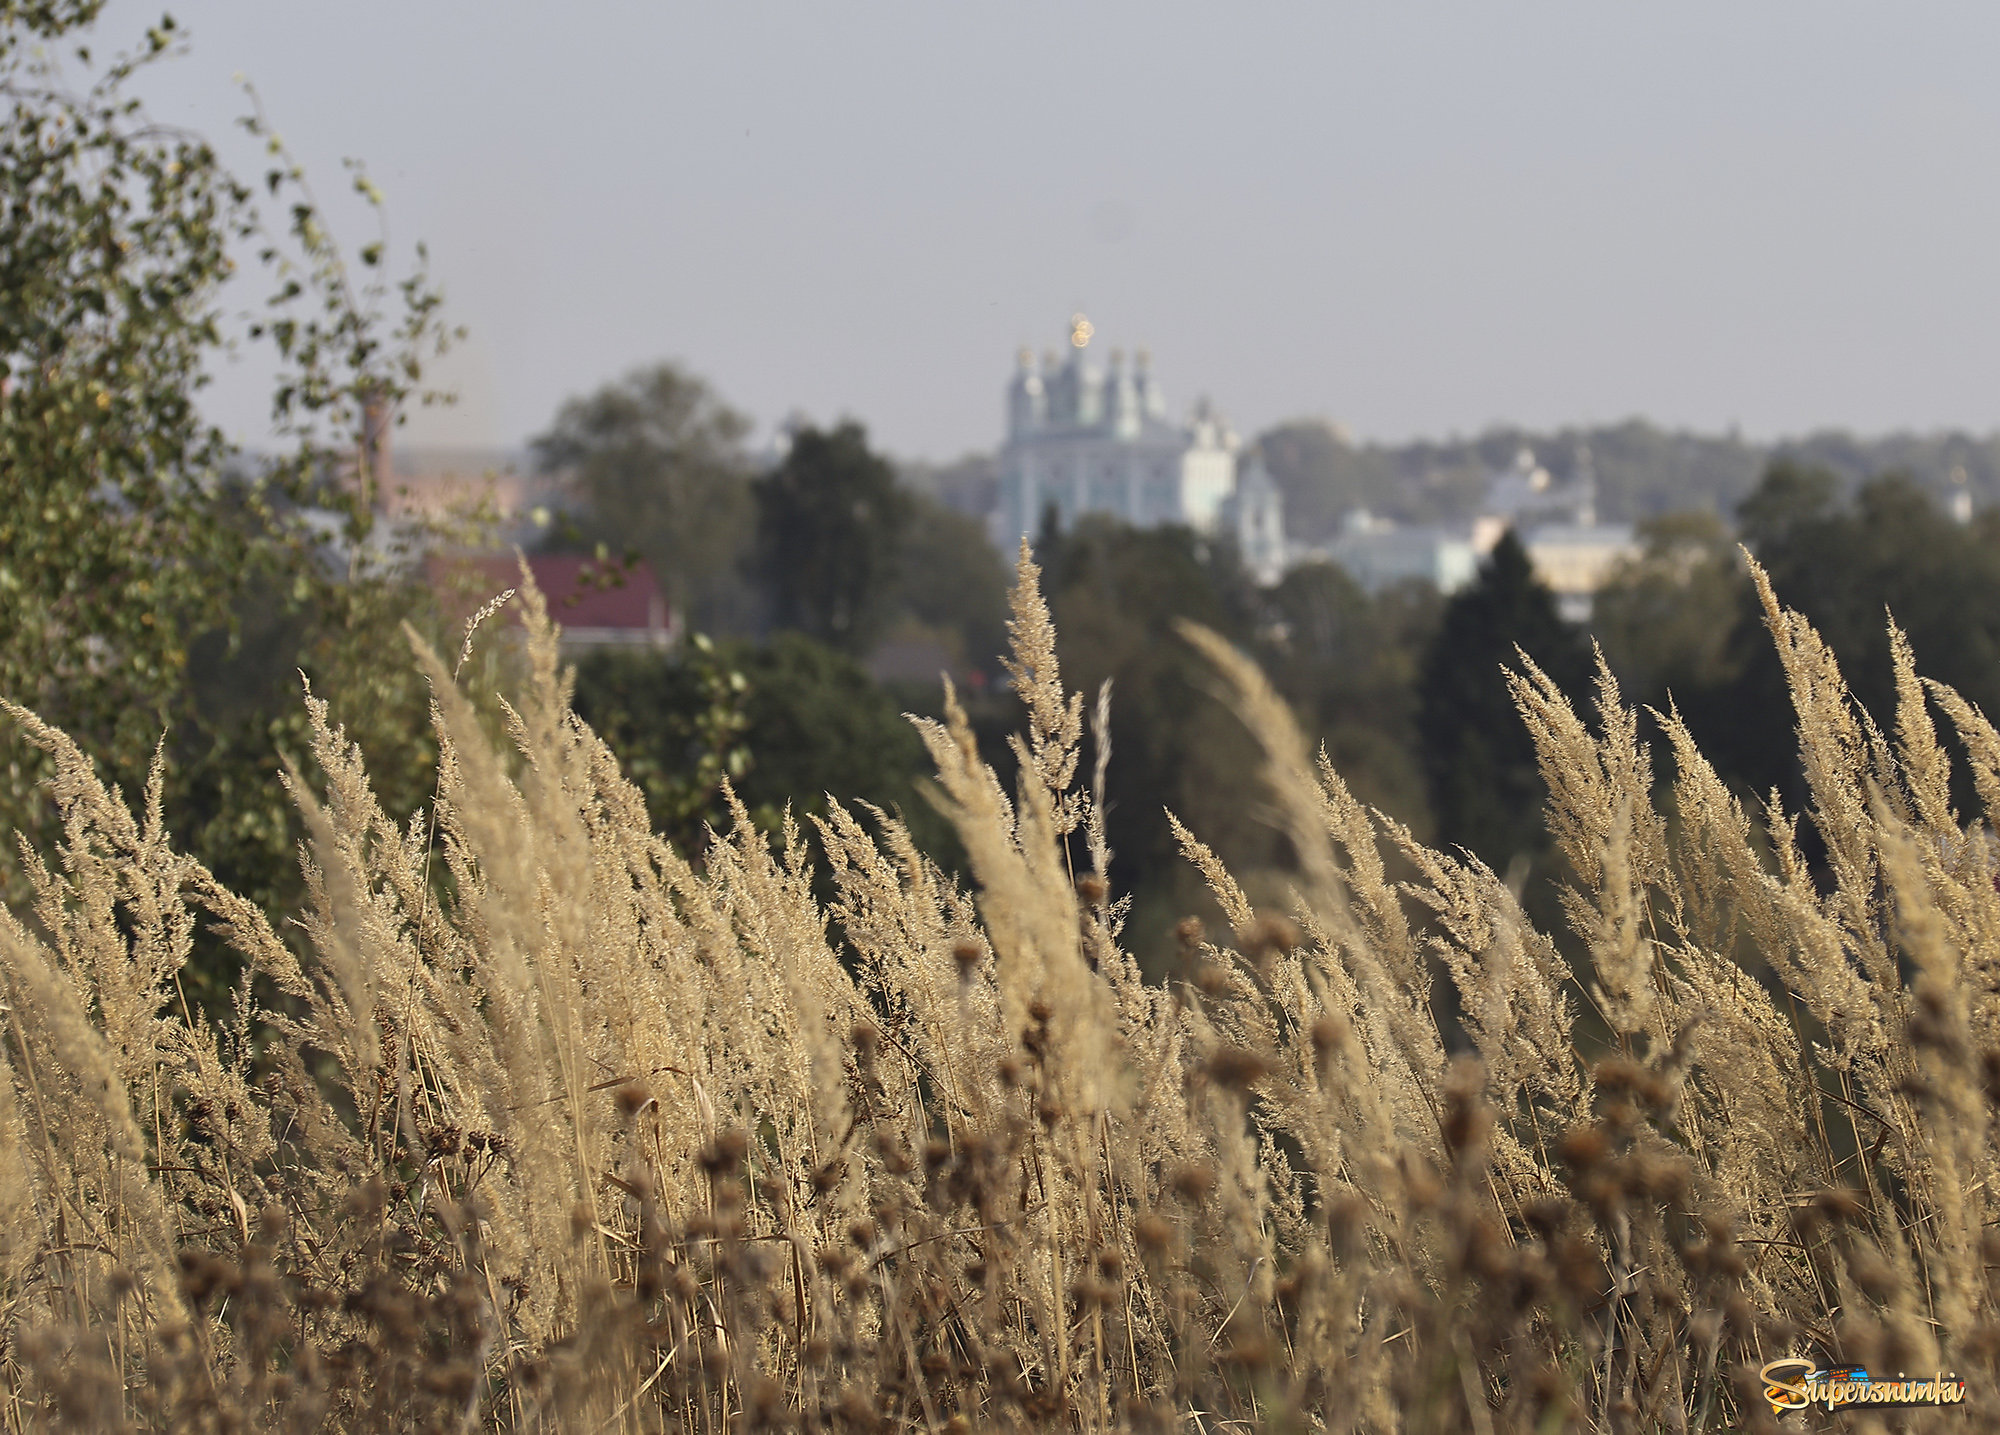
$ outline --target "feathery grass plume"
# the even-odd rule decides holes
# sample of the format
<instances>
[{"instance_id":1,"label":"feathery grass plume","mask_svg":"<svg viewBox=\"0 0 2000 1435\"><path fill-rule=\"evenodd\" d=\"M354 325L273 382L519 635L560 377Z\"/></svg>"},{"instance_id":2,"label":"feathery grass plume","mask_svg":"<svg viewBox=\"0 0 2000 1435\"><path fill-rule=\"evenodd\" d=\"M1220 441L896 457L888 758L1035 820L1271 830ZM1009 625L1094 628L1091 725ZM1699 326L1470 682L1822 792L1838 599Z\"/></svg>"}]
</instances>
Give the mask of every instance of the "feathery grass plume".
<instances>
[{"instance_id":1,"label":"feathery grass plume","mask_svg":"<svg viewBox=\"0 0 2000 1435\"><path fill-rule=\"evenodd\" d=\"M1661 1043L1670 1040L1675 1014L1660 1008L1660 982L1652 939L1652 894L1657 890L1673 911L1679 899L1666 863L1665 823L1652 808L1650 757L1637 738L1637 714L1623 707L1617 683L1599 649L1597 659L1597 714L1603 738L1594 738L1552 680L1521 653L1522 672L1507 674L1509 687L1529 729L1547 789L1550 830L1578 881L1564 889L1564 906L1572 928L1587 943L1596 975L1594 1003L1622 1040L1647 1030Z\"/></svg>"},{"instance_id":2,"label":"feathery grass plume","mask_svg":"<svg viewBox=\"0 0 2000 1435\"><path fill-rule=\"evenodd\" d=\"M1896 729L1901 781L1896 796L1906 796L1916 819L1934 838L1955 839L1961 835L1949 791L1949 761L1939 743L1908 639L1891 617L1887 623L1897 700Z\"/></svg>"},{"instance_id":3,"label":"feathery grass plume","mask_svg":"<svg viewBox=\"0 0 2000 1435\"><path fill-rule=\"evenodd\" d=\"M1039 584L1040 568L1034 564L1027 540L1023 538L1017 560L1015 587L1010 591L1009 650L1000 661L1028 710L1028 733L1013 739L1024 770L1034 773L1052 808L1052 816L1058 835L1067 835L1081 819L1080 796L1071 792L1082 730L1082 693L1067 693L1061 682L1054 626Z\"/></svg>"},{"instance_id":4,"label":"feathery grass plume","mask_svg":"<svg viewBox=\"0 0 2000 1435\"><path fill-rule=\"evenodd\" d=\"M1954 729L1966 747L1971 770L1989 830L2000 820L2000 733L1976 706L1966 700L1950 685L1924 679L1924 686L1950 718Z\"/></svg>"},{"instance_id":5,"label":"feathery grass plume","mask_svg":"<svg viewBox=\"0 0 2000 1435\"><path fill-rule=\"evenodd\" d=\"M1883 990L1894 989L1897 975L1878 936L1882 915L1876 903L1877 854L1870 843L1874 828L1868 817L1866 787L1869 780L1886 781L1891 766L1874 721L1853 702L1833 654L1802 615L1783 609L1762 567L1747 559L1797 710L1800 753L1812 802L1811 818L1827 848L1827 860L1835 881L1840 919L1869 977Z\"/></svg>"}]
</instances>

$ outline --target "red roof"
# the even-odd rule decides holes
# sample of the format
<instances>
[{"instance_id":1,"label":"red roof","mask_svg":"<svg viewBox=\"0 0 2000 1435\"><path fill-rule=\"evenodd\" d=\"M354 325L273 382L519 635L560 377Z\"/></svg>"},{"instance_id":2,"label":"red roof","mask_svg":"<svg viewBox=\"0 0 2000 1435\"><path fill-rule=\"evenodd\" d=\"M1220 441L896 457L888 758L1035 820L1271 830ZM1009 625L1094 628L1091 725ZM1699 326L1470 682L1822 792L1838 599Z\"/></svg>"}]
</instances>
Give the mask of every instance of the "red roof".
<instances>
[{"instance_id":1,"label":"red roof","mask_svg":"<svg viewBox=\"0 0 2000 1435\"><path fill-rule=\"evenodd\" d=\"M654 577L646 563L605 562L578 554L528 555L526 562L547 602L551 618L565 629L642 633L663 631L669 627L667 607ZM521 585L519 561L512 554L432 558L428 564L430 576L448 611L472 612L488 598Z\"/></svg>"}]
</instances>

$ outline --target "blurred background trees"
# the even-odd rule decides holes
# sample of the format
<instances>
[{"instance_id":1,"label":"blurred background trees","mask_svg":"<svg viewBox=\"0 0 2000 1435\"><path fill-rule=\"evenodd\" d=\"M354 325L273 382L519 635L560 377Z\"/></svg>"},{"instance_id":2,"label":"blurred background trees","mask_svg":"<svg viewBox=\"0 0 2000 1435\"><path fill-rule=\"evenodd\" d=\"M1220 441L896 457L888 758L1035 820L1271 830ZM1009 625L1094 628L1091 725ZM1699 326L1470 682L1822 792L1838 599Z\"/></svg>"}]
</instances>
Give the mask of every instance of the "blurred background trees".
<instances>
[{"instance_id":1,"label":"blurred background trees","mask_svg":"<svg viewBox=\"0 0 2000 1435\"><path fill-rule=\"evenodd\" d=\"M1523 655L1541 669L1576 703L1589 697L1590 653L1577 629L1559 618L1551 593L1536 579L1525 549L1509 529L1481 565L1477 581L1450 599L1424 655L1417 683L1416 732L1430 796L1433 838L1442 846L1467 848L1499 872L1541 858L1546 840L1542 809L1546 796L1529 736L1516 714L1504 673L1521 669Z\"/></svg>"},{"instance_id":2,"label":"blurred background trees","mask_svg":"<svg viewBox=\"0 0 2000 1435\"><path fill-rule=\"evenodd\" d=\"M285 219L274 229L205 139L153 122L131 96L138 74L175 51L180 33L170 17L140 34L130 51L99 53L97 3L50 1L0 10L0 81L10 101L0 131L0 385L0 693L63 726L129 792L141 788L156 748L167 756L163 798L181 841L232 885L276 905L299 892L295 820L275 781L285 755L302 753L298 674L321 683L354 734L396 749L381 773L391 809L410 810L427 783L423 689L408 664L381 659L406 649L398 625L425 612L423 590L399 576L372 507L374 446L354 443L366 413L381 427L420 393L424 361L445 342L437 296L420 269L391 282L381 240L350 252L336 242L290 156L253 114L246 125L265 142L264 193ZM276 366L271 422L286 448L255 458L236 452L200 410L210 365L228 339L264 346ZM38 784L45 764L11 722L0 723L0 824L40 841L57 819ZM269 290L254 320L236 332L225 322L222 294L241 254L255 255ZM10 896L20 893L12 841L0 856ZM354 188L373 204L380 194L358 168Z\"/></svg>"},{"instance_id":3,"label":"blurred background trees","mask_svg":"<svg viewBox=\"0 0 2000 1435\"><path fill-rule=\"evenodd\" d=\"M577 503L567 514L573 539L647 560L674 610L701 631L728 631L755 621L754 599L740 568L757 520L749 485L753 467L744 445L752 427L748 419L718 399L706 382L677 365L664 362L640 369L562 406L548 430L531 442L532 459L543 473L564 473Z\"/></svg>"},{"instance_id":4,"label":"blurred background trees","mask_svg":"<svg viewBox=\"0 0 2000 1435\"><path fill-rule=\"evenodd\" d=\"M793 431L784 457L753 484L757 527L752 569L765 592L772 625L801 632L856 657L868 653L889 619L912 506L888 461L870 449L862 425L847 420L829 430L806 426Z\"/></svg>"}]
</instances>

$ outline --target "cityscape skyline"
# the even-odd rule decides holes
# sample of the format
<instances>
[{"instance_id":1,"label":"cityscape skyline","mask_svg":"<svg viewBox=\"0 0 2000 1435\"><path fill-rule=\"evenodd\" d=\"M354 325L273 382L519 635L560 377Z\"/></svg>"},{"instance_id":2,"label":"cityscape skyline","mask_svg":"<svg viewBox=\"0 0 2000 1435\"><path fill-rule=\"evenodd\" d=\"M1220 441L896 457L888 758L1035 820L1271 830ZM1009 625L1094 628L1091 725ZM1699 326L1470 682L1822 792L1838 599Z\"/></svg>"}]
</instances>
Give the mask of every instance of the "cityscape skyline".
<instances>
[{"instance_id":1,"label":"cityscape skyline","mask_svg":"<svg viewBox=\"0 0 2000 1435\"><path fill-rule=\"evenodd\" d=\"M2000 426L1983 350L2000 314L1988 258L2000 233L2000 187L1984 160L2000 137L2000 105L1980 67L2000 42L2000 13L1949 6L1692 4L1642 18L1558 2L1500 16L1465 4L1379 14L1344 7L1214 15L1192 6L980 10L607 7L582 27L518 3L393 9L371 0L332 13L210 0L185 15L194 48L147 79L155 116L211 135L241 173L260 171L253 144L228 130L247 74L353 244L373 237L341 195L343 157L362 157L387 194L394 253L421 236L467 342L439 374L464 397L456 412L414 416L404 441L513 447L547 424L561 400L659 357L684 362L767 429L790 415L862 418L885 449L930 460L996 447L1005 429L993 390L1017 348L1049 346L1072 311L1152 351L1184 403L1205 395L1246 434L1293 416L1326 416L1367 440L1648 418L1665 425L1769 438L1833 426L1863 433ZM267 389L249 360L221 373L209 406L234 436L255 441ZM137 35L153 12L115 0L103 28Z\"/></svg>"}]
</instances>

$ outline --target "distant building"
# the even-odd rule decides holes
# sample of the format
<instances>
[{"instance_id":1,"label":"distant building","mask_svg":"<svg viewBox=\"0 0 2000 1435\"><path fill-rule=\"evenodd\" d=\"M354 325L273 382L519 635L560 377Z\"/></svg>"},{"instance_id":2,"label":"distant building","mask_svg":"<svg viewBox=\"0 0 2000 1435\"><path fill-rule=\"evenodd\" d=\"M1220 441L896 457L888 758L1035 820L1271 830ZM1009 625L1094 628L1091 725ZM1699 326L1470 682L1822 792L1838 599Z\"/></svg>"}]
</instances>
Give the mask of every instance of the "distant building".
<instances>
[{"instance_id":1,"label":"distant building","mask_svg":"<svg viewBox=\"0 0 2000 1435\"><path fill-rule=\"evenodd\" d=\"M1553 591L1561 616L1572 622L1588 622L1594 597L1621 561L1639 552L1633 525L1599 523L1597 511L1597 479L1588 447L1578 446L1567 480L1557 481L1525 445L1510 468L1494 476L1482 515L1475 524L1474 543L1484 554L1508 527L1515 528L1539 579Z\"/></svg>"},{"instance_id":2,"label":"distant building","mask_svg":"<svg viewBox=\"0 0 2000 1435\"><path fill-rule=\"evenodd\" d=\"M1421 578L1448 594L1473 582L1479 561L1510 527L1518 534L1538 577L1555 595L1559 612L1570 622L1588 622L1594 597L1620 561L1638 552L1632 525L1598 522L1596 478L1588 450L1580 447L1567 480L1557 480L1529 448L1520 449L1511 465L1492 476L1480 513L1469 526L1400 526L1358 510L1348 515L1338 538L1309 555L1339 564L1371 592L1398 581Z\"/></svg>"},{"instance_id":3,"label":"distant building","mask_svg":"<svg viewBox=\"0 0 2000 1435\"><path fill-rule=\"evenodd\" d=\"M1476 577L1479 555L1466 531L1429 526L1402 527L1360 509L1346 515L1339 536L1310 556L1340 565L1365 589L1373 593L1402 581L1424 581L1447 595L1469 584Z\"/></svg>"},{"instance_id":4,"label":"distant building","mask_svg":"<svg viewBox=\"0 0 2000 1435\"><path fill-rule=\"evenodd\" d=\"M560 642L566 652L605 648L669 648L680 637L680 626L647 564L604 563L580 554L534 554L525 559L553 619L561 627ZM519 562L514 555L485 553L462 555L432 554L425 569L444 614L459 621L496 594L521 585ZM519 624L519 607L514 606L502 621Z\"/></svg>"},{"instance_id":5,"label":"distant building","mask_svg":"<svg viewBox=\"0 0 2000 1435\"><path fill-rule=\"evenodd\" d=\"M1238 539L1253 570L1276 579L1286 561L1278 490L1259 465L1238 466L1238 437L1204 401L1186 424L1174 422L1144 350L1128 366L1119 350L1101 367L1089 349L1095 329L1081 314L1072 320L1066 357L1044 356L1039 365L1025 349L1007 393L1007 437L1000 456L999 502L990 520L991 535L1003 550L1037 534L1049 514L1064 528L1085 514L1104 514L1139 528L1176 524Z\"/></svg>"},{"instance_id":6,"label":"distant building","mask_svg":"<svg viewBox=\"0 0 2000 1435\"><path fill-rule=\"evenodd\" d=\"M1218 529L1233 540L1246 570L1261 584L1268 586L1277 582L1287 568L1290 555L1284 531L1282 494L1259 455L1253 452L1238 461L1235 488L1223 501L1218 516Z\"/></svg>"}]
</instances>

